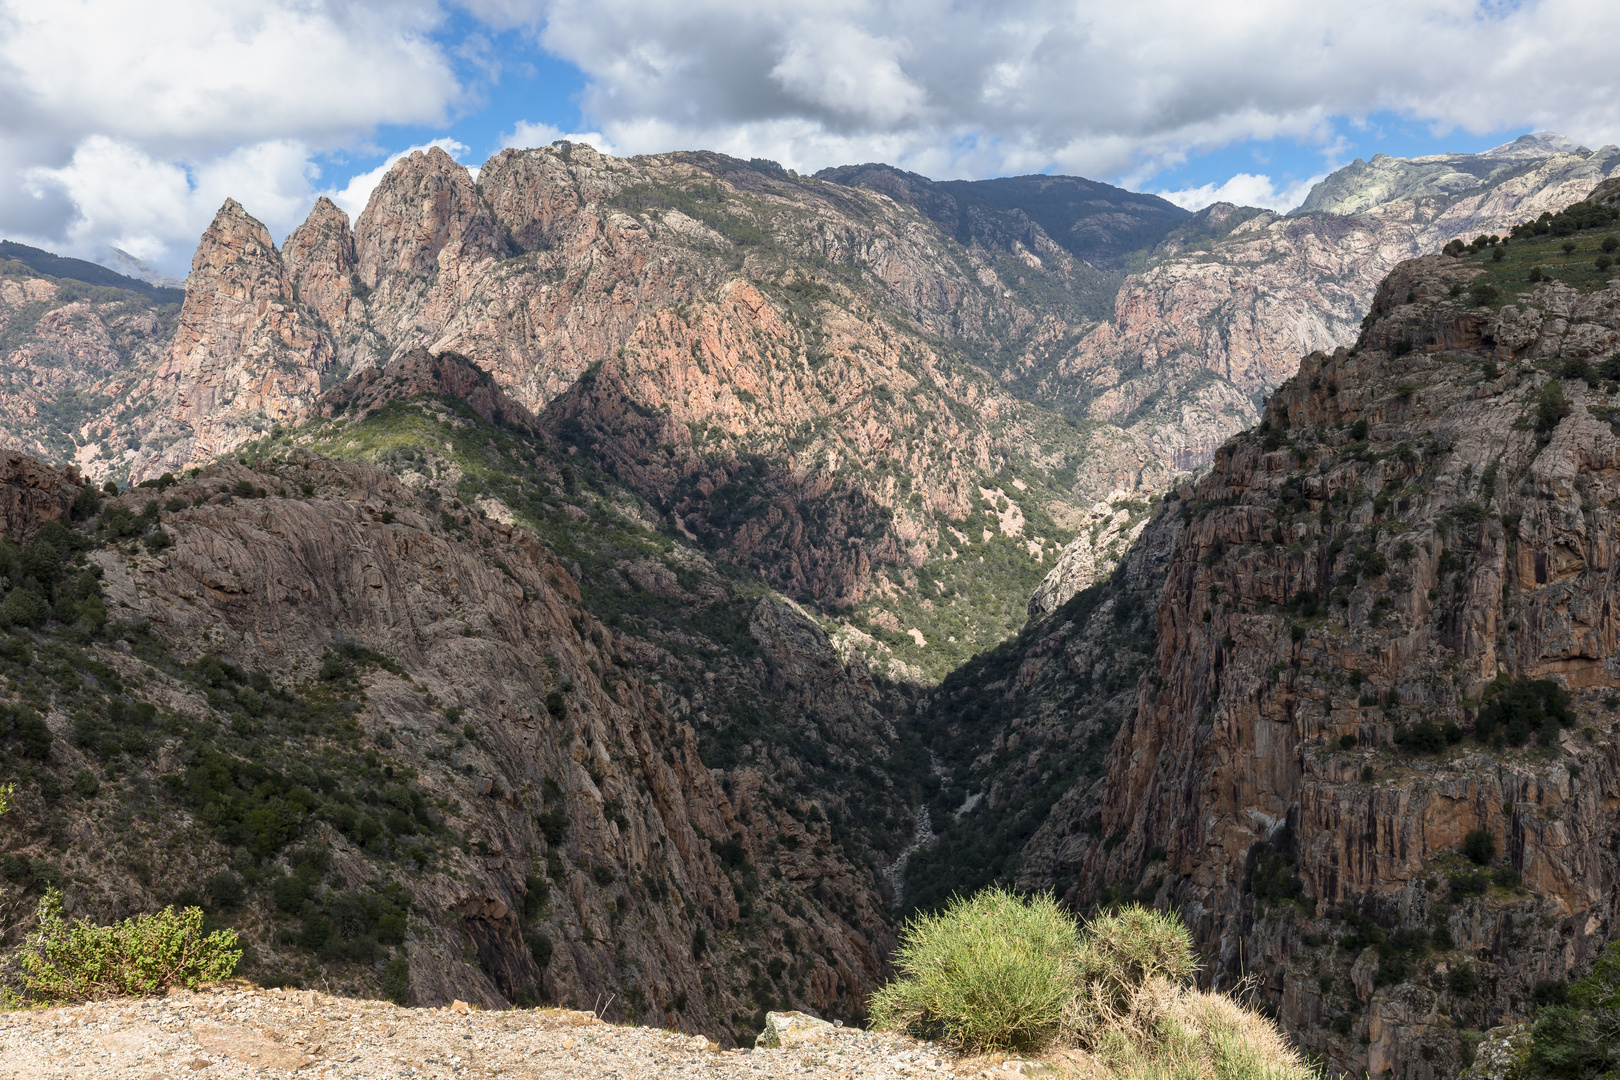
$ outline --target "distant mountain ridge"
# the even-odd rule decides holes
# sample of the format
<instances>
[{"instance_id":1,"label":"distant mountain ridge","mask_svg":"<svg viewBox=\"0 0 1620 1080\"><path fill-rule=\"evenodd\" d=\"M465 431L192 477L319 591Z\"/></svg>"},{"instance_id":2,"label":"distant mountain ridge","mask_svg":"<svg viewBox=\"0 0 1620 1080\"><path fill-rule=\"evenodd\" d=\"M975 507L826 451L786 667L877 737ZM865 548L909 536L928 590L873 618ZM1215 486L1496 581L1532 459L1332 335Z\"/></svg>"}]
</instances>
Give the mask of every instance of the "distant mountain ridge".
<instances>
[{"instance_id":1,"label":"distant mountain ridge","mask_svg":"<svg viewBox=\"0 0 1620 1080\"><path fill-rule=\"evenodd\" d=\"M104 475L141 479L196 464L308 419L321 392L416 348L464 354L522 408L595 453L678 523L801 597L860 608L860 627L910 671L934 671L989 630L980 614L953 625L916 572L991 538L1008 545L1009 586L994 586L997 634L1013 629L1035 584L1077 535L1103 546L1071 554L1063 588L1042 596L1049 605L1110 571L1139 503L1257 418L1257 402L1293 371L1300 353L1353 340L1378 277L1400 260L1575 199L1620 163L1614 147L1590 152L1544 132L1483 154L1354 163L1323 181L1307 202L1322 209L1290 215L1220 204L1192 215L1162 199L1067 176L937 182L881 164L848 166L801 178L776 166L701 151L622 160L574 143L497 155L474 177L440 151L409 156L390 169L356 222L324 198L281 248L245 208L229 200L202 240L174 330L121 310L100 328L88 308L6 327L17 357L13 444Z\"/></svg>"},{"instance_id":2,"label":"distant mountain ridge","mask_svg":"<svg viewBox=\"0 0 1620 1080\"><path fill-rule=\"evenodd\" d=\"M126 289L148 296L161 303L180 303L183 299L183 288L156 284L138 277L122 274L92 262L53 254L45 250L7 240L0 240L0 259L20 262L41 274L75 281L95 286Z\"/></svg>"}]
</instances>

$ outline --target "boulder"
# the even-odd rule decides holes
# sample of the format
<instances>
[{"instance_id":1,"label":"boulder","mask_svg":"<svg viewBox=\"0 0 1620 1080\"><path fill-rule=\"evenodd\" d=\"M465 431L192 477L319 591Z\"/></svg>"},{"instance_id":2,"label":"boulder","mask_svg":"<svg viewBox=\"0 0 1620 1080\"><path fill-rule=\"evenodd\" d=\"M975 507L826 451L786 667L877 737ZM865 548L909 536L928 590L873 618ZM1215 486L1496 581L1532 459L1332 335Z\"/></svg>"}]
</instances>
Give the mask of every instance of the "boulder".
<instances>
[{"instance_id":1,"label":"boulder","mask_svg":"<svg viewBox=\"0 0 1620 1080\"><path fill-rule=\"evenodd\" d=\"M1502 1025L1488 1030L1477 1048L1472 1066L1461 1074L1462 1080L1518 1080L1524 1073L1531 1047L1531 1027L1527 1024Z\"/></svg>"},{"instance_id":2,"label":"boulder","mask_svg":"<svg viewBox=\"0 0 1620 1080\"><path fill-rule=\"evenodd\" d=\"M755 1048L775 1048L788 1049L819 1042L836 1029L833 1024L801 1012L789 1011L785 1012L768 1012L764 1029L756 1039Z\"/></svg>"}]
</instances>

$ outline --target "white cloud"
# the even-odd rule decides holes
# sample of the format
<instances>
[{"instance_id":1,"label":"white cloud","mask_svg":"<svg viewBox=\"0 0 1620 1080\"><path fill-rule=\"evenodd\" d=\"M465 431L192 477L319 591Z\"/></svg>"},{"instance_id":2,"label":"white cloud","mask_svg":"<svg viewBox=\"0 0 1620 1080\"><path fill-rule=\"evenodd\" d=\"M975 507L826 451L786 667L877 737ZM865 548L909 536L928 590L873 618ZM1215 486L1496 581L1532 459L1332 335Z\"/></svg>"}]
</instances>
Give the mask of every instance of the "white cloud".
<instances>
[{"instance_id":1,"label":"white cloud","mask_svg":"<svg viewBox=\"0 0 1620 1080\"><path fill-rule=\"evenodd\" d=\"M117 246L170 272L183 272L198 236L226 195L234 196L279 234L295 225L313 200L317 154L360 144L381 124L438 123L465 96L448 61L429 34L443 16L431 0L0 0L0 233L93 259Z\"/></svg>"},{"instance_id":2,"label":"white cloud","mask_svg":"<svg viewBox=\"0 0 1620 1080\"><path fill-rule=\"evenodd\" d=\"M419 151L424 152L435 146L441 148L453 158L459 161L470 150L467 146L451 138L439 138L423 144L407 148L392 155L376 168L352 177L343 189L329 188L321 192L347 213L352 223L364 209L371 194L376 186L397 161ZM474 176L478 170L472 169Z\"/></svg>"},{"instance_id":3,"label":"white cloud","mask_svg":"<svg viewBox=\"0 0 1620 1080\"><path fill-rule=\"evenodd\" d=\"M1196 211L1217 202L1227 202L1242 206L1260 207L1281 212L1289 211L1301 204L1313 186L1325 177L1325 173L1291 183L1279 190L1270 176L1245 173L1238 173L1220 185L1211 183L1196 187L1176 190L1159 190L1154 193L1183 208Z\"/></svg>"},{"instance_id":4,"label":"white cloud","mask_svg":"<svg viewBox=\"0 0 1620 1080\"><path fill-rule=\"evenodd\" d=\"M278 235L284 235L307 213L312 197L308 192L314 173L308 146L292 140L273 140L247 145L185 166L153 156L130 142L95 134L82 141L67 164L59 168L35 167L24 172L24 190L42 193L54 189L68 196L75 214L56 238L37 238L43 243L101 259L115 247L146 261L174 265L177 253L186 258L225 197L235 197Z\"/></svg>"},{"instance_id":5,"label":"white cloud","mask_svg":"<svg viewBox=\"0 0 1620 1080\"><path fill-rule=\"evenodd\" d=\"M1515 6L1482 0L1376 0L1354 5L1301 4L1294 0L1136 0L1007 0L994 4L915 0L828 0L807 17L803 4L786 0L466 0L475 11L504 26L529 21L549 49L581 66L590 79L583 101L590 121L626 152L747 145L802 171L842 162L883 159L933 175L971 176L1049 169L1145 182L1164 168L1209 150L1250 139L1287 138L1318 144L1331 155L1334 119L1390 112L1447 130L1492 131L1521 126L1555 128L1594 146L1620 135L1620 72L1607 55L1620 30L1620 7L1604 0L1548 0Z\"/></svg>"},{"instance_id":6,"label":"white cloud","mask_svg":"<svg viewBox=\"0 0 1620 1080\"><path fill-rule=\"evenodd\" d=\"M314 143L340 142L379 124L438 120L461 91L439 48L426 35L440 17L435 4L421 0L378 3L301 0L0 0L0 96L7 105L0 123L9 132L60 130L72 141L93 131L158 144L171 151L196 151L284 137L295 130Z\"/></svg>"}]
</instances>

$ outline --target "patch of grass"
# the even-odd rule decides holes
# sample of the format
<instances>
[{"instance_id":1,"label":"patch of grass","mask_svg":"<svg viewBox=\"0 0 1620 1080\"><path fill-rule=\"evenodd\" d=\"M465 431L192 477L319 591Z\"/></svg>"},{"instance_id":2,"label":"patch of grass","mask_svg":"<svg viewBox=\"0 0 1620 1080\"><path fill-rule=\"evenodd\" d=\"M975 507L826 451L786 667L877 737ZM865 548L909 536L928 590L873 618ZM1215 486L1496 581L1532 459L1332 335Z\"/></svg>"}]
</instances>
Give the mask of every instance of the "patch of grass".
<instances>
[{"instance_id":1,"label":"patch of grass","mask_svg":"<svg viewBox=\"0 0 1620 1080\"><path fill-rule=\"evenodd\" d=\"M1592 219L1581 227L1566 230L1562 221L1554 233L1551 214L1541 220L1515 227L1509 240L1495 245L1461 247L1460 259L1483 270L1457 302L1469 306L1494 309L1506 304L1520 302L1520 295L1531 291L1540 281L1558 281L1583 293L1605 288L1616 275L1612 257L1602 246L1609 237L1620 237L1620 225L1612 221ZM1573 251L1564 251L1566 241L1574 244Z\"/></svg>"}]
</instances>

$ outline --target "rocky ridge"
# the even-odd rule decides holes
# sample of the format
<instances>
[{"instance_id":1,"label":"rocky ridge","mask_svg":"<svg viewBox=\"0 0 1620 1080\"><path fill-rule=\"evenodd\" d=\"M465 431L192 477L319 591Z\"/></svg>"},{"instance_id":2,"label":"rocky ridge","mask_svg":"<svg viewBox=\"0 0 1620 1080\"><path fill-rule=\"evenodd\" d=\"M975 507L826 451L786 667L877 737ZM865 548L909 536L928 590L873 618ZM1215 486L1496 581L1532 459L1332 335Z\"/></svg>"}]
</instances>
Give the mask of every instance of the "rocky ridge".
<instances>
[{"instance_id":1,"label":"rocky ridge","mask_svg":"<svg viewBox=\"0 0 1620 1080\"><path fill-rule=\"evenodd\" d=\"M1040 278L1044 294L1001 287L989 252L945 238L928 218L879 194L699 153L621 160L563 144L497 155L473 177L438 149L401 160L381 182L350 237L335 207L320 205L282 253L230 240L247 225L228 207L198 250L199 265L234 267L232 281L254 281L255 303L284 345L279 363L299 378L194 417L214 384L250 384L267 362L245 346L204 347L172 414L167 450L152 439L132 475L150 478L181 465L194 448L200 461L314 414L312 388L420 348L464 354L560 442L590 455L702 547L827 610L846 610L874 656L887 649L907 678L931 678L1016 626L1029 592L1091 501L1112 491L1143 492L1164 482L1154 459L1115 429L1075 427L1017 401L971 364L971 350L1072 317L1040 297L1066 295L1079 264L1056 244L1019 273ZM199 270L188 299L186 326L228 318L235 300ZM995 584L961 613L965 560L987 562ZM306 326L320 344L302 352Z\"/></svg>"},{"instance_id":2,"label":"rocky ridge","mask_svg":"<svg viewBox=\"0 0 1620 1080\"><path fill-rule=\"evenodd\" d=\"M1594 184L1620 170L1620 147L1588 151L1544 134L1481 154L1398 159L1382 155L1346 166L1318 184L1302 206L1286 216L1221 204L1206 208L1159 243L1147 268L1126 277L1109 317L1085 334L1069 351L1047 362L1026 358L1027 397L1120 426L1142 438L1170 469L1201 466L1227 437L1258 422L1260 401L1295 372L1300 354L1353 344L1377 285L1402 261L1437 251L1452 239L1506 233L1511 225L1583 199Z\"/></svg>"},{"instance_id":3,"label":"rocky ridge","mask_svg":"<svg viewBox=\"0 0 1620 1080\"><path fill-rule=\"evenodd\" d=\"M1609 158L1539 138L1492 155L1354 165L1327 180L1306 213L1289 218L1220 206L1190 217L1162 200L1068 177L937 183L883 166L856 166L805 179L771 165L698 152L619 160L578 144L501 152L473 176L438 149L404 158L385 176L353 229L330 201L320 202L282 251L232 202L204 237L180 331L160 368L138 361L117 407L80 422L73 451L91 474L153 478L307 418L320 389L417 347L463 353L536 416L556 405L562 423L603 443L628 443L610 464L702 543L808 601L853 611L854 629L882 642L915 677L933 678L1015 628L1022 602L1099 497L1162 491L1174 471L1199 465L1223 438L1254 420L1254 405L1305 349L1346 341L1377 279L1396 261L1564 196L1608 168ZM917 570L951 576L962 551L951 535L979 536L977 490L995 491L1050 520L1010 540L992 614L945 619ZM782 515L760 535L738 534L732 522L738 476L759 473L760 513ZM1066 589L1107 573L1107 558L1082 575L1078 552L1067 561ZM1019 399L1085 419L1069 429ZM1028 486L1014 499L1006 471Z\"/></svg>"}]
</instances>

